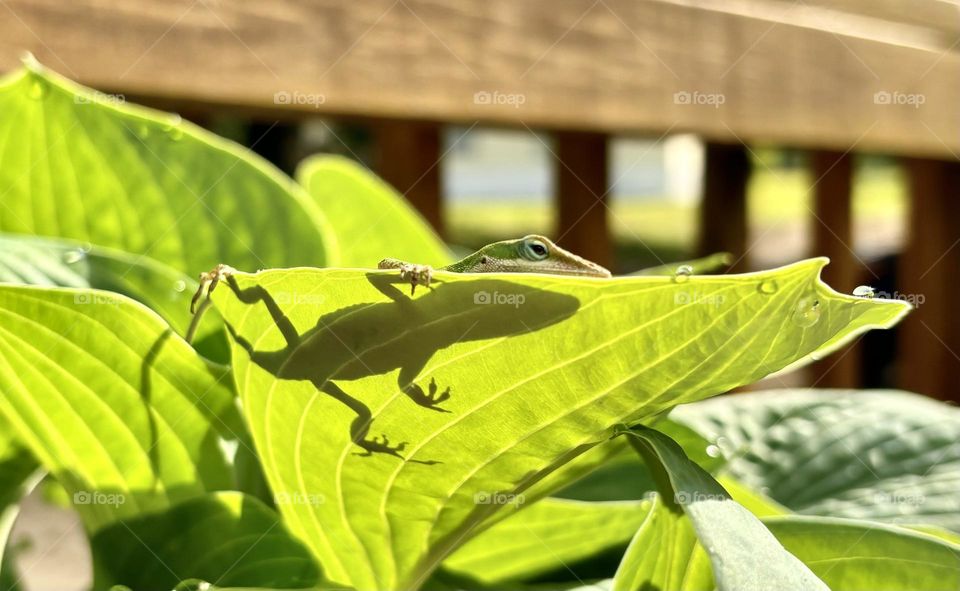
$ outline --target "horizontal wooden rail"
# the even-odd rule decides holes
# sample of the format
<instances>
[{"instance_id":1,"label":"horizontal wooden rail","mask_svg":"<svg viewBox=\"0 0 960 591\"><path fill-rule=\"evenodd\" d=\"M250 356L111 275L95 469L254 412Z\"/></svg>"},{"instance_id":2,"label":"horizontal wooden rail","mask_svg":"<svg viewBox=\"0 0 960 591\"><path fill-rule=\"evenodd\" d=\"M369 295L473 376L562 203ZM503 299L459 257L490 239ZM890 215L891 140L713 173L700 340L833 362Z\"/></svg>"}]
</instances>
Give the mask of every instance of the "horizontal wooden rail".
<instances>
[{"instance_id":1,"label":"horizontal wooden rail","mask_svg":"<svg viewBox=\"0 0 960 591\"><path fill-rule=\"evenodd\" d=\"M49 67L97 88L160 101L266 110L275 115L312 113L452 122L462 121L608 133L656 133L691 130L718 142L759 142L844 151L851 147L943 159L960 150L960 54L948 43L955 32L936 9L912 10L884 0L878 16L863 24L873 2L845 0L825 9L824 2L638 0L367 0L273 0L269 2L198 2L194 0L128 0L122 3L87 0L4 0L0 7L0 69L13 69L22 50L31 50Z\"/></svg>"}]
</instances>

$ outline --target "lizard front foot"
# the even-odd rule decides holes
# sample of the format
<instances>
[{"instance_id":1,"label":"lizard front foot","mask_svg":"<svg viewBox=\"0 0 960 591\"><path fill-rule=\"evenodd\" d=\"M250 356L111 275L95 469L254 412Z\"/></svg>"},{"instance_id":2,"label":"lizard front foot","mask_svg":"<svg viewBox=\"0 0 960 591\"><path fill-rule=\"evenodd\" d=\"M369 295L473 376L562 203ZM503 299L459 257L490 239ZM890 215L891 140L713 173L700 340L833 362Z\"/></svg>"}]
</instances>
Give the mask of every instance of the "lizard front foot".
<instances>
[{"instance_id":1,"label":"lizard front foot","mask_svg":"<svg viewBox=\"0 0 960 591\"><path fill-rule=\"evenodd\" d=\"M425 393L421 387L413 383L406 388L405 393L417 404L423 407L440 412L448 413L449 411L437 406L451 397L450 387L447 387L443 392L439 392L439 388L436 383L435 379L432 378L428 388L429 393Z\"/></svg>"},{"instance_id":2,"label":"lizard front foot","mask_svg":"<svg viewBox=\"0 0 960 591\"><path fill-rule=\"evenodd\" d=\"M198 303L206 293L207 298L212 293L220 281L227 278L237 271L233 268L222 263L215 266L211 271L199 274L199 286L191 301L191 313L196 313Z\"/></svg>"},{"instance_id":3,"label":"lizard front foot","mask_svg":"<svg viewBox=\"0 0 960 591\"><path fill-rule=\"evenodd\" d=\"M411 296L414 295L416 286L421 285L429 287L431 283L433 270L431 266L404 262L394 259L382 259L378 265L378 269L399 269L401 279L405 281L409 281L411 285Z\"/></svg>"}]
</instances>

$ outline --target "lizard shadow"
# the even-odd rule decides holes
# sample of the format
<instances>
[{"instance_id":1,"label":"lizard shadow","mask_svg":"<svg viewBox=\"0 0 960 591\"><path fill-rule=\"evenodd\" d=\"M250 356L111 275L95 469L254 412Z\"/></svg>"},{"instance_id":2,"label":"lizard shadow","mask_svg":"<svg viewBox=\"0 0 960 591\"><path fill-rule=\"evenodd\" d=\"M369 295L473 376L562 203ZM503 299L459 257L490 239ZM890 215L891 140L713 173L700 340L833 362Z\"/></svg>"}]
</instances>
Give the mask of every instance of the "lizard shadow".
<instances>
[{"instance_id":1,"label":"lizard shadow","mask_svg":"<svg viewBox=\"0 0 960 591\"><path fill-rule=\"evenodd\" d=\"M406 442L393 445L384 433L381 438L368 436L374 417L366 403L347 393L337 382L347 382L399 370L397 384L398 390L420 407L436 412L451 412L439 406L452 397L450 384L441 392L434 377L426 389L414 381L436 352L458 343L530 333L568 318L579 309L579 300L575 297L498 279L478 279L473 281L445 283L438 281L422 296L412 299L397 287L410 285L393 274L371 273L366 276L370 285L391 300L350 305L322 315L311 329L300 334L271 293L259 284L242 288L233 276L227 278L226 283L241 302L251 305L262 304L286 343L282 349L267 351L258 350L227 321L227 329L255 364L282 380L309 381L318 389L350 408L356 416L350 426L351 440L365 451L359 455L385 453L401 458ZM427 460L419 463L439 463Z\"/></svg>"}]
</instances>

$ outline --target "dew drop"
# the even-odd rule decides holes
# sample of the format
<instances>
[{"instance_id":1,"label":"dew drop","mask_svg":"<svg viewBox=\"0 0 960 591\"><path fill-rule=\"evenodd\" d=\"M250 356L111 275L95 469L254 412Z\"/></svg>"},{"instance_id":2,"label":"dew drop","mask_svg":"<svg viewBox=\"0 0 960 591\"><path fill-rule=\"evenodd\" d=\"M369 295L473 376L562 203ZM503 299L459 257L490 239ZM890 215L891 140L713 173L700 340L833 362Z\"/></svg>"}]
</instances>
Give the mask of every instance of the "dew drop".
<instances>
[{"instance_id":1,"label":"dew drop","mask_svg":"<svg viewBox=\"0 0 960 591\"><path fill-rule=\"evenodd\" d=\"M28 89L28 95L31 99L38 100L42 100L47 96L49 89L48 82L38 76L33 76Z\"/></svg>"},{"instance_id":2,"label":"dew drop","mask_svg":"<svg viewBox=\"0 0 960 591\"><path fill-rule=\"evenodd\" d=\"M66 251L63 255L63 259L66 264L75 264L81 262L86 256L86 252L79 248Z\"/></svg>"},{"instance_id":3,"label":"dew drop","mask_svg":"<svg viewBox=\"0 0 960 591\"><path fill-rule=\"evenodd\" d=\"M177 280L174 284L174 290L179 293L181 293L185 291L186 287L186 282L182 280Z\"/></svg>"},{"instance_id":4,"label":"dew drop","mask_svg":"<svg viewBox=\"0 0 960 591\"><path fill-rule=\"evenodd\" d=\"M181 126L182 122L182 117L179 115L175 115L164 125L163 130L167 137L173 141L179 141L183 136L183 130Z\"/></svg>"},{"instance_id":5,"label":"dew drop","mask_svg":"<svg viewBox=\"0 0 960 591\"><path fill-rule=\"evenodd\" d=\"M138 136L141 140L145 140L150 137L151 131L149 125L145 123L141 123L137 128L136 132Z\"/></svg>"},{"instance_id":6,"label":"dew drop","mask_svg":"<svg viewBox=\"0 0 960 591\"><path fill-rule=\"evenodd\" d=\"M778 291L779 287L777 283L774 279L766 279L761 282L759 286L759 292L770 295L775 293Z\"/></svg>"},{"instance_id":7,"label":"dew drop","mask_svg":"<svg viewBox=\"0 0 960 591\"><path fill-rule=\"evenodd\" d=\"M92 249L93 248L91 243L89 242L85 242L80 245L79 250L80 250L84 253L89 253Z\"/></svg>"},{"instance_id":8,"label":"dew drop","mask_svg":"<svg viewBox=\"0 0 960 591\"><path fill-rule=\"evenodd\" d=\"M813 326L819 322L822 312L820 302L814 298L806 297L799 300L792 317L795 324L801 327L806 328Z\"/></svg>"},{"instance_id":9,"label":"dew drop","mask_svg":"<svg viewBox=\"0 0 960 591\"><path fill-rule=\"evenodd\" d=\"M674 280L679 283L687 281L693 273L693 268L689 265L681 265L675 270Z\"/></svg>"},{"instance_id":10,"label":"dew drop","mask_svg":"<svg viewBox=\"0 0 960 591\"><path fill-rule=\"evenodd\" d=\"M875 295L875 291L872 287L865 285L860 285L853 290L853 295L857 297L868 298L873 298Z\"/></svg>"},{"instance_id":11,"label":"dew drop","mask_svg":"<svg viewBox=\"0 0 960 591\"><path fill-rule=\"evenodd\" d=\"M721 452L720 448L716 445L708 445L706 448L707 455L713 458L721 457Z\"/></svg>"}]
</instances>

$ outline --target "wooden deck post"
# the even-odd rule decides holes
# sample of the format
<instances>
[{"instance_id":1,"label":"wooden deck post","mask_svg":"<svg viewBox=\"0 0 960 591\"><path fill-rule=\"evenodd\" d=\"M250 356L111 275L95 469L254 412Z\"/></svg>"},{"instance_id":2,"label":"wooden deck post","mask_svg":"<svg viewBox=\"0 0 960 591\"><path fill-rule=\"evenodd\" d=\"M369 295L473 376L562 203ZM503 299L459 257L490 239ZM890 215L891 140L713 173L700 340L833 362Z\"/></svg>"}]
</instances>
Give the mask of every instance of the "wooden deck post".
<instances>
[{"instance_id":1,"label":"wooden deck post","mask_svg":"<svg viewBox=\"0 0 960 591\"><path fill-rule=\"evenodd\" d=\"M849 293L856 287L863 272L853 251L852 180L853 170L853 157L848 153L821 150L810 153L810 168L815 183L812 227L813 231L812 256L828 256L832 262L823 270L822 279L836 290ZM817 387L850 388L860 387L860 347L854 343L852 350L843 350L813 366L813 380Z\"/></svg>"},{"instance_id":2,"label":"wooden deck post","mask_svg":"<svg viewBox=\"0 0 960 591\"><path fill-rule=\"evenodd\" d=\"M607 217L606 195L608 188L608 135L600 133L563 131L555 134L556 144L556 195L559 214L556 235L559 245L609 268L612 263L612 246Z\"/></svg>"},{"instance_id":3,"label":"wooden deck post","mask_svg":"<svg viewBox=\"0 0 960 591\"><path fill-rule=\"evenodd\" d=\"M960 316L957 312L957 287L960 274L960 162L919 159L907 159L906 163L910 185L911 207L908 244L901 258L898 271L899 291L921 304L900 324L898 339L898 382L902 388L946 400L960 401Z\"/></svg>"},{"instance_id":4,"label":"wooden deck post","mask_svg":"<svg viewBox=\"0 0 960 591\"><path fill-rule=\"evenodd\" d=\"M746 257L748 228L746 195L750 169L750 164L746 147L740 144L724 144L707 142L705 148L705 160L703 194L700 211L698 254L703 255L724 251L734 254L734 260L741 259L732 267L734 271L748 270L749 265Z\"/></svg>"},{"instance_id":5,"label":"wooden deck post","mask_svg":"<svg viewBox=\"0 0 960 591\"><path fill-rule=\"evenodd\" d=\"M375 168L381 177L405 196L408 201L419 211L440 235L444 236L443 210L440 168L442 164L441 159L442 127L439 123L390 120L375 123Z\"/></svg>"}]
</instances>

